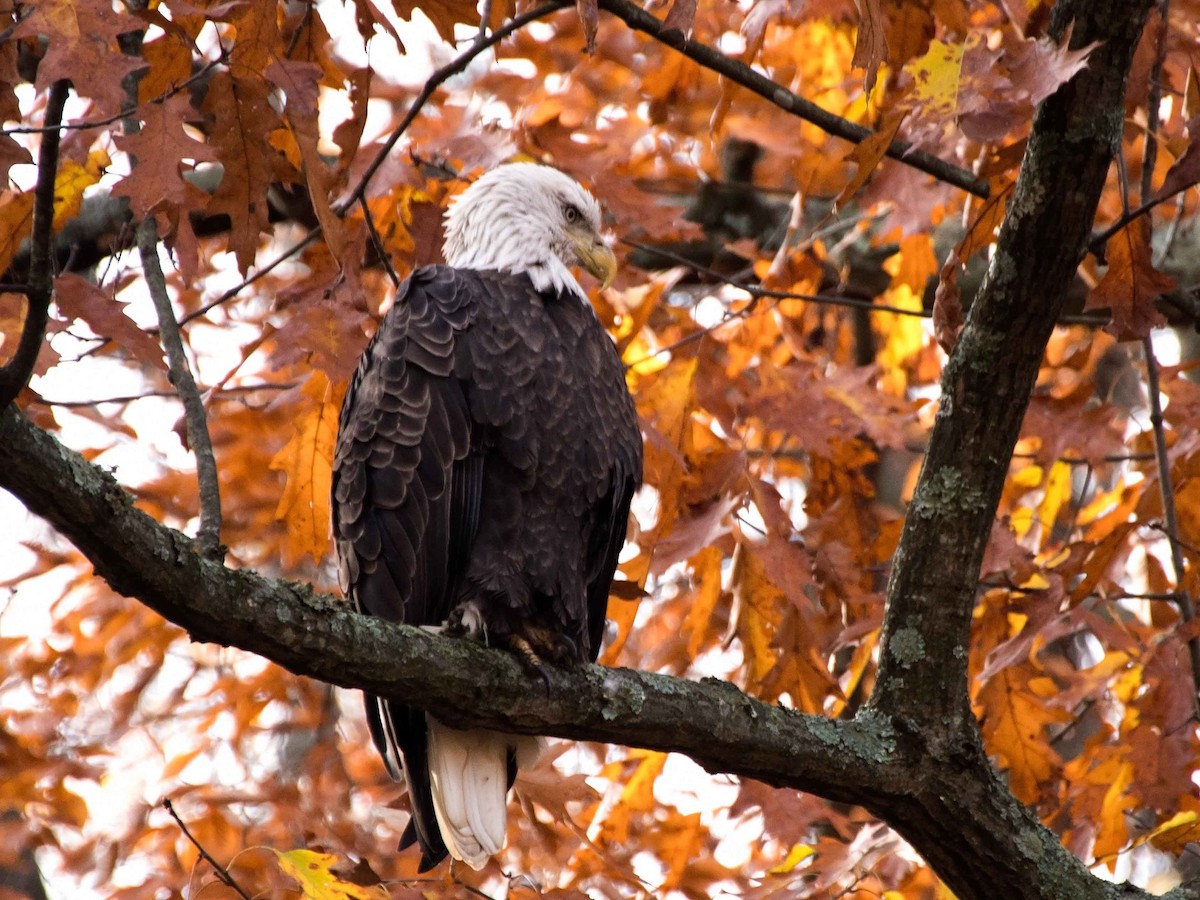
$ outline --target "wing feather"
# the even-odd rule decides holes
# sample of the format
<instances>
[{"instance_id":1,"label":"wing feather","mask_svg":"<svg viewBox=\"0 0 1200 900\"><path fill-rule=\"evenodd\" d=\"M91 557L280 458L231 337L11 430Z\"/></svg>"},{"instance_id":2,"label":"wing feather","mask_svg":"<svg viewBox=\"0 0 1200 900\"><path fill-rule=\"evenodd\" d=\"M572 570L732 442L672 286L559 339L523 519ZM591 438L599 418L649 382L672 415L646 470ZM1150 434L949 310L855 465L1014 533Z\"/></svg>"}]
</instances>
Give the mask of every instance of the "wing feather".
<instances>
[{"instance_id":1,"label":"wing feather","mask_svg":"<svg viewBox=\"0 0 1200 900\"><path fill-rule=\"evenodd\" d=\"M477 529L483 468L478 436L463 385L455 375L456 356L464 352L460 334L471 322L470 282L443 267L418 270L405 285L360 362L343 404L333 472L334 530L342 588L362 612L413 625L440 624L450 612L457 574L461 573ZM446 853L436 822L428 778L425 713L368 695L365 705L372 736L394 777L402 765L409 784L413 813L409 835L418 837L424 850L422 868L434 866Z\"/></svg>"}]
</instances>

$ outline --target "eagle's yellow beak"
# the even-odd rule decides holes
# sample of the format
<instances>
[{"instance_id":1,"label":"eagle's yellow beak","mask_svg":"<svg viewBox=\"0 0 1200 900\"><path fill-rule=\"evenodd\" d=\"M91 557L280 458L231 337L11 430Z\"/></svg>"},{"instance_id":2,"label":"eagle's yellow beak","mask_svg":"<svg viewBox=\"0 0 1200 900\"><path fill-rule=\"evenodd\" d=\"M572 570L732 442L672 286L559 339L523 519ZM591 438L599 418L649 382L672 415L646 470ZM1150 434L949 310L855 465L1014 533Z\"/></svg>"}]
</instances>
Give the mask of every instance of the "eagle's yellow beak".
<instances>
[{"instance_id":1,"label":"eagle's yellow beak","mask_svg":"<svg viewBox=\"0 0 1200 900\"><path fill-rule=\"evenodd\" d=\"M581 264L600 281L603 288L607 288L612 282L617 271L617 264L615 255L603 239L590 234L572 235L572 241Z\"/></svg>"}]
</instances>

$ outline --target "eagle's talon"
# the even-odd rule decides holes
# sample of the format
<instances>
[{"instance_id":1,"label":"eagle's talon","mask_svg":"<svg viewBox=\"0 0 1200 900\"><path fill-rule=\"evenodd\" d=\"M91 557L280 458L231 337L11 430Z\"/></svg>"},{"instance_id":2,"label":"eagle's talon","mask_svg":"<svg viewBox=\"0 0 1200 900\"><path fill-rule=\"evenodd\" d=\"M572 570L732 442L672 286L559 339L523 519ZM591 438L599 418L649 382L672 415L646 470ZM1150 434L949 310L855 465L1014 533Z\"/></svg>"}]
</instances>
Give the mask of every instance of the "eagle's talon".
<instances>
[{"instance_id":1,"label":"eagle's talon","mask_svg":"<svg viewBox=\"0 0 1200 900\"><path fill-rule=\"evenodd\" d=\"M544 670L544 663L532 645L523 635L514 633L508 636L508 646L518 658L525 670L530 674L537 673L545 677Z\"/></svg>"}]
</instances>

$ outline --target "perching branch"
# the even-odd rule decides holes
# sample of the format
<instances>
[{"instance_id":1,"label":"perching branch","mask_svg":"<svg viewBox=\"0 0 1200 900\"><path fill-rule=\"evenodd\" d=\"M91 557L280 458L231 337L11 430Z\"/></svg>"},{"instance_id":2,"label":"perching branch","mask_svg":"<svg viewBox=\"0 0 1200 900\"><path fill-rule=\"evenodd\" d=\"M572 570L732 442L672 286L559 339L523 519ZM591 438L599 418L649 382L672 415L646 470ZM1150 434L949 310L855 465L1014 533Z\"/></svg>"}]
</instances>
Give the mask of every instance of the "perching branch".
<instances>
[{"instance_id":1,"label":"perching branch","mask_svg":"<svg viewBox=\"0 0 1200 900\"><path fill-rule=\"evenodd\" d=\"M56 176L61 133L59 129L70 86L67 80L59 80L50 87L45 116L45 132L39 149L37 182L35 188L32 231L32 252L26 290L26 314L15 355L0 369L0 410L8 407L29 381L43 342L52 292L52 267L51 244Z\"/></svg>"},{"instance_id":2,"label":"perching branch","mask_svg":"<svg viewBox=\"0 0 1200 900\"><path fill-rule=\"evenodd\" d=\"M647 34L705 67L744 87L782 109L817 126L829 134L856 144L874 135L871 130L834 114L792 92L739 60L734 59L709 46L686 37L678 30L667 28L663 22L629 0L599 0L599 7L621 19L632 28ZM914 149L908 142L896 140L891 143L885 153L889 157L981 198L989 196L987 184L966 171L926 152Z\"/></svg>"},{"instance_id":3,"label":"perching branch","mask_svg":"<svg viewBox=\"0 0 1200 900\"><path fill-rule=\"evenodd\" d=\"M224 555L220 544L221 508L218 475L203 402L196 387L184 349L180 327L175 317L158 256L158 239L155 218L149 217L139 226L137 239L145 280L158 317L160 340L168 361L169 377L183 404L188 442L196 460L200 507L197 540L201 552L206 558L218 560Z\"/></svg>"},{"instance_id":4,"label":"perching branch","mask_svg":"<svg viewBox=\"0 0 1200 900\"><path fill-rule=\"evenodd\" d=\"M864 806L901 831L933 865L962 900L1069 897L1073 900L1131 900L1148 894L1097 880L1013 798L978 747L963 746L956 755L933 760L906 721L869 708L852 721L836 721L768 705L717 679L689 680L632 670L583 665L567 670L548 669L546 681L533 683L510 653L353 613L349 606L302 586L229 569L200 555L187 537L144 514L108 472L93 466L10 408L0 413L0 484L72 541L116 591L138 599L190 633L192 638L255 652L294 672L432 710L449 724L611 742L687 754L710 771L728 773ZM1176 891L1171 900L1200 900L1200 892Z\"/></svg>"}]
</instances>

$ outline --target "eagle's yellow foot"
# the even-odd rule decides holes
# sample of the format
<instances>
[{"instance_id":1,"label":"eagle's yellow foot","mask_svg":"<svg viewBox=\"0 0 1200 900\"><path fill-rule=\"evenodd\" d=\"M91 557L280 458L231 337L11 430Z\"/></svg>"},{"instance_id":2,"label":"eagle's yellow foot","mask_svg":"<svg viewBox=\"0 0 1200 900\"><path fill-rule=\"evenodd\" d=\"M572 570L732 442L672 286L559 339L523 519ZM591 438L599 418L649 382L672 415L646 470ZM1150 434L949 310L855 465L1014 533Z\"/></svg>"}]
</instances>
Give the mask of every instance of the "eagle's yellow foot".
<instances>
[{"instance_id":1,"label":"eagle's yellow foot","mask_svg":"<svg viewBox=\"0 0 1200 900\"><path fill-rule=\"evenodd\" d=\"M520 624L512 637L520 639L531 651L534 657L540 663L544 661L561 666L567 666L577 661L579 657L576 643L560 632L537 623L527 621ZM522 656L524 651L516 649L517 655Z\"/></svg>"},{"instance_id":2,"label":"eagle's yellow foot","mask_svg":"<svg viewBox=\"0 0 1200 900\"><path fill-rule=\"evenodd\" d=\"M518 632L511 633L507 638L508 647L514 652L527 672L538 676L549 690L549 677L546 668L546 662L562 665L575 661L576 655L574 644L567 638L541 626L525 623Z\"/></svg>"}]
</instances>

